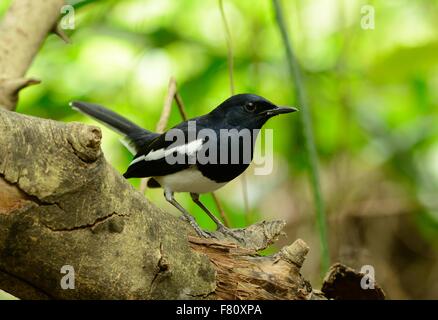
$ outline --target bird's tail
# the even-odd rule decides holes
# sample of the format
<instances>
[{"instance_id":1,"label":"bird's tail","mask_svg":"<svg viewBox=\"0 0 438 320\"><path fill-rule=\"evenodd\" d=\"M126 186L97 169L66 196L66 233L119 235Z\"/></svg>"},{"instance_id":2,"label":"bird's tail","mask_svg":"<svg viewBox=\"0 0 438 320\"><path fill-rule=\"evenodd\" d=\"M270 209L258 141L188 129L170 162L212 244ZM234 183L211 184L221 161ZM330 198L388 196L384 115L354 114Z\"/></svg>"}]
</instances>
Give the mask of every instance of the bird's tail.
<instances>
[{"instance_id":1,"label":"bird's tail","mask_svg":"<svg viewBox=\"0 0 438 320\"><path fill-rule=\"evenodd\" d=\"M102 106L86 102L75 101L70 103L70 105L73 109L89 116L109 127L123 136L124 138L121 142L134 154L144 147L159 135L159 134L152 132L142 128L120 115Z\"/></svg>"}]
</instances>

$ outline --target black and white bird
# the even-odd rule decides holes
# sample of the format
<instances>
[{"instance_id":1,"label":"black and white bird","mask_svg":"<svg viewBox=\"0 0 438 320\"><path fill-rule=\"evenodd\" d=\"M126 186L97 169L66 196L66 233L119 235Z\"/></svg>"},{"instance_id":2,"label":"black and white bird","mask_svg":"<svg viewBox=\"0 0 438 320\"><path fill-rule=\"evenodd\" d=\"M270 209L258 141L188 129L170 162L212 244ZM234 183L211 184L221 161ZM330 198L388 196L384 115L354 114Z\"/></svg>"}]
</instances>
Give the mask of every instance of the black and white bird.
<instances>
[{"instance_id":1,"label":"black and white bird","mask_svg":"<svg viewBox=\"0 0 438 320\"><path fill-rule=\"evenodd\" d=\"M155 133L138 126L122 116L99 105L86 102L75 101L70 104L74 109L83 113L110 127L124 137L125 145L135 156L124 175L125 178L140 178L151 177L148 182L149 187L162 187L167 201L177 208L200 236L209 237L210 235L199 227L195 220L174 198L174 192L189 192L194 202L205 211L216 224L218 231L241 240L234 232L223 225L200 201L199 195L217 190L244 172L251 162L257 134L267 120L276 115L298 111L290 107L279 107L262 97L252 94L239 94L230 97L209 113L180 123L163 134Z\"/></svg>"}]
</instances>

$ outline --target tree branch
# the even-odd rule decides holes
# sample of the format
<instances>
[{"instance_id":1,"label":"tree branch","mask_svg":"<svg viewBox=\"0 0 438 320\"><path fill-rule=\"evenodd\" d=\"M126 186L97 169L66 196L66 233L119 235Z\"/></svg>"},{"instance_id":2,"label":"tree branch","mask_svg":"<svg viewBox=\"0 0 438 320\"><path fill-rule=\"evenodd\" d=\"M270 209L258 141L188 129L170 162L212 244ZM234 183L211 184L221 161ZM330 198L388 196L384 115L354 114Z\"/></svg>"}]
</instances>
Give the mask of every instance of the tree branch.
<instances>
[{"instance_id":1,"label":"tree branch","mask_svg":"<svg viewBox=\"0 0 438 320\"><path fill-rule=\"evenodd\" d=\"M0 26L0 105L10 110L14 110L17 102L19 91L24 88L32 84L38 83L36 80L23 78L32 61L45 39L47 35L54 27L60 15L60 9L65 2L62 0L47 0L43 1L25 0L15 0L9 9L6 13Z\"/></svg>"},{"instance_id":2,"label":"tree branch","mask_svg":"<svg viewBox=\"0 0 438 320\"><path fill-rule=\"evenodd\" d=\"M312 289L298 272L308 248L301 240L272 257L259 257L256 252L273 243L281 233L284 221L263 222L236 231L247 240L244 245L232 244L232 239L216 234L217 239L213 241L194 237L194 232L186 223L152 205L106 162L100 149L101 133L99 128L75 123L61 123L0 110L0 153L4 155L0 160L0 287L21 298L31 297L64 299L79 298L114 299L239 298L281 298L306 299L311 297ZM60 285L61 269L65 265L72 265L75 271L75 290L63 290Z\"/></svg>"}]
</instances>

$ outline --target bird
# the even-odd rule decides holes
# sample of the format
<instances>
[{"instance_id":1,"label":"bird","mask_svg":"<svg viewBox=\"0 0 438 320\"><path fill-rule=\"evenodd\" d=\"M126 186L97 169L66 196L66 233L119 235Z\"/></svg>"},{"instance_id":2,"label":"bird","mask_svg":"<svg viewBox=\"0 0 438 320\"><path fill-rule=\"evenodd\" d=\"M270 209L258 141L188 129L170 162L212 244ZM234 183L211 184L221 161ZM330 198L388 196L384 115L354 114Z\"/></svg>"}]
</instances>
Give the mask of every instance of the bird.
<instances>
[{"instance_id":1,"label":"bird","mask_svg":"<svg viewBox=\"0 0 438 320\"><path fill-rule=\"evenodd\" d=\"M134 157L123 176L127 179L132 178L149 178L147 185L151 188L163 188L165 199L182 213L182 218L190 224L199 236L207 238L213 237L212 233L202 230L192 215L178 203L173 194L181 192L190 193L192 200L216 223L217 231L233 237L239 241L243 240L235 231L225 226L200 200L200 194L209 193L222 187L242 174L248 167L252 161L256 138L263 125L272 117L297 111L299 109L292 107L278 106L257 94L243 93L231 96L207 114L184 121L161 134L142 128L124 117L98 104L80 101L71 101L70 106L74 109L102 123L123 136L121 142L133 153Z\"/></svg>"}]
</instances>

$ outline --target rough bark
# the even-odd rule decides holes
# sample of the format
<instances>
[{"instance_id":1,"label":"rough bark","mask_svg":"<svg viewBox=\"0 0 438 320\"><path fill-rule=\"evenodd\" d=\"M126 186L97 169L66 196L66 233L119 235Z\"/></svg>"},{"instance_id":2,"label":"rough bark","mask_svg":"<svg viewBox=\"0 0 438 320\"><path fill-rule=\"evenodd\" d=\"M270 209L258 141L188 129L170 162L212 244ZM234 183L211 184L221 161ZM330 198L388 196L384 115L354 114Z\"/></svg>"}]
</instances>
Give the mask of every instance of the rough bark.
<instances>
[{"instance_id":1,"label":"rough bark","mask_svg":"<svg viewBox=\"0 0 438 320\"><path fill-rule=\"evenodd\" d=\"M193 232L184 222L152 205L104 160L100 147L101 134L99 128L76 123L61 123L0 110L0 191L0 288L22 298L57 298L61 299L82 298L114 299L241 298L312 298L311 287L298 272L308 248L300 240L273 257L258 257L255 251L267 247L280 234L284 222L264 222L239 231L248 240L240 247L217 235L218 240L210 241L187 235ZM73 265L76 275L76 290L63 290L60 285L61 269L65 265Z\"/></svg>"},{"instance_id":2,"label":"rough bark","mask_svg":"<svg viewBox=\"0 0 438 320\"><path fill-rule=\"evenodd\" d=\"M216 288L213 295L216 299L233 300L290 299L316 299L322 296L313 291L310 284L299 274L302 264L309 249L305 243L299 239L289 246L285 247L278 253L272 256L264 257L257 255L256 250L243 248L236 244L226 243L190 237L190 241L192 248L207 255L212 263L216 272Z\"/></svg>"},{"instance_id":3,"label":"rough bark","mask_svg":"<svg viewBox=\"0 0 438 320\"><path fill-rule=\"evenodd\" d=\"M40 82L37 80L24 78L26 71L37 53L47 35L48 32L54 28L60 15L60 9L65 2L62 0L15 0L5 15L0 25L0 105L10 110L14 110L18 99L18 92L25 87Z\"/></svg>"}]
</instances>

